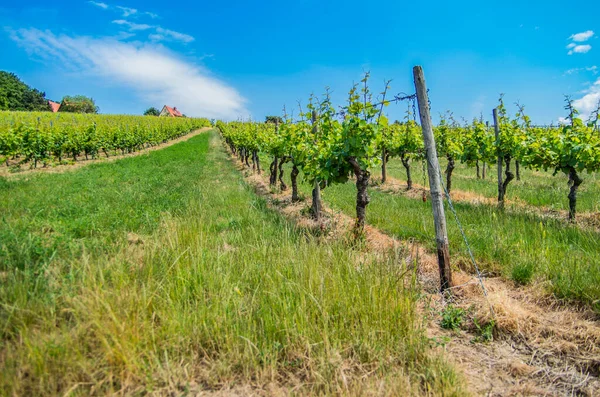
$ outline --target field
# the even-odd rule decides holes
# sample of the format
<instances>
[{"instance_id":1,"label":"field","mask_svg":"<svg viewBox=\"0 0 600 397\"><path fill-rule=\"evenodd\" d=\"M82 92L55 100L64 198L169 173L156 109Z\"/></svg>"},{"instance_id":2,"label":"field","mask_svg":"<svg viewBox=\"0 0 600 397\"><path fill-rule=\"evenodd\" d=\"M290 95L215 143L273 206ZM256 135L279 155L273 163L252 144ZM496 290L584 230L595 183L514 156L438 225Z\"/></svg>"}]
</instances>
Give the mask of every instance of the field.
<instances>
[{"instance_id":1,"label":"field","mask_svg":"<svg viewBox=\"0 0 600 397\"><path fill-rule=\"evenodd\" d=\"M392 395L409 390L412 394L461 395L462 379L431 349L416 311L417 288L399 278L399 269L384 259L366 263L361 272L354 267L357 254L341 241L325 245L272 210L246 186L220 146L218 135L213 132L150 154L106 164L96 164L64 174L43 174L2 181L0 204L3 215L1 246L2 280L0 317L2 322L0 389L3 395L59 395L175 393L228 389L241 394L258 391L363 395L377 391Z\"/></svg>"},{"instance_id":2,"label":"field","mask_svg":"<svg viewBox=\"0 0 600 397\"><path fill-rule=\"evenodd\" d=\"M508 187L506 211L499 211L494 201L495 169L489 169L486 181L476 179L473 168L457 165L453 185L454 206L478 265L483 269L489 296L482 296L460 231L447 205L448 231L456 288L452 300L441 299L434 256L435 244L430 198L423 202L421 163L413 160L414 190L406 192L403 165L393 158L388 165L388 182L381 184L378 166L371 166L370 200L361 236L353 230L357 195L356 178L322 187L323 218L317 222L310 217L312 183L309 166L298 173L299 202L291 201L290 189L282 190L278 183L269 186L269 165L273 159L264 147L249 159L255 139L247 142L251 151L234 153L223 130L214 129L165 148L104 163L95 163L54 173L33 171L0 179L0 276L3 284L0 293L0 389L2 395L210 394L221 395L482 395L492 388L500 395L530 394L593 395L600 390L597 363L600 329L597 325L600 295L600 255L597 229L586 223L568 223L564 176L526 170ZM588 217L597 212L598 183L593 174L583 174L578 216ZM282 165L284 183L290 187L291 162ZM252 124L270 135L271 126ZM259 159L264 171L252 170Z\"/></svg>"}]
</instances>

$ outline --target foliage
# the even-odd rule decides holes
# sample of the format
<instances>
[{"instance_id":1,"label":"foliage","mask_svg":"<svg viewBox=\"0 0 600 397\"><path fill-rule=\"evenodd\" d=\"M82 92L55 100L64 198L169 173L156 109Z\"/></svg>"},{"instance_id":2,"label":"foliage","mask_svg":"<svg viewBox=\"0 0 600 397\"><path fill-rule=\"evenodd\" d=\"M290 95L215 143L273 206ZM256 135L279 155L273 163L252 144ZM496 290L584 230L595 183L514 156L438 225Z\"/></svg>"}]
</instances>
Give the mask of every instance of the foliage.
<instances>
[{"instance_id":1,"label":"foliage","mask_svg":"<svg viewBox=\"0 0 600 397\"><path fill-rule=\"evenodd\" d=\"M493 341L493 331L495 326L495 322L496 321L492 320L481 325L475 316L473 319L473 323L478 334L480 334L473 340L476 342L481 342L485 343Z\"/></svg>"},{"instance_id":2,"label":"foliage","mask_svg":"<svg viewBox=\"0 0 600 397\"><path fill-rule=\"evenodd\" d=\"M160 111L156 108L155 107L151 107L147 109L146 109L143 114L145 116L158 116L160 115Z\"/></svg>"},{"instance_id":3,"label":"foliage","mask_svg":"<svg viewBox=\"0 0 600 397\"><path fill-rule=\"evenodd\" d=\"M101 153L108 155L116 150L123 153L138 150L147 145L156 145L175 138L201 127L210 126L210 122L206 119L176 118L151 118L140 116L72 114L41 112L0 112L0 162L5 162L9 159L15 159L21 163L33 161L34 167L39 162L61 161L67 157L75 158L80 155L95 156Z\"/></svg>"},{"instance_id":4,"label":"foliage","mask_svg":"<svg viewBox=\"0 0 600 397\"><path fill-rule=\"evenodd\" d=\"M4 71L0 71L0 111L4 110L21 111L49 111L48 101L45 97L45 93L31 88L20 80L14 73L9 73Z\"/></svg>"},{"instance_id":5,"label":"foliage","mask_svg":"<svg viewBox=\"0 0 600 397\"><path fill-rule=\"evenodd\" d=\"M558 128L537 128L527 127L527 133L522 143L522 153L521 160L523 164L535 169L552 170L556 173L560 171L568 174L571 167L578 171L597 172L600 168L600 136L594 129L593 122L587 125L575 114L569 114L571 122ZM526 122L529 119L524 115Z\"/></svg>"},{"instance_id":6,"label":"foliage","mask_svg":"<svg viewBox=\"0 0 600 397\"><path fill-rule=\"evenodd\" d=\"M75 96L65 96L62 100L59 112L84 113L98 113L99 109L96 105L94 100L85 96L81 95L77 95Z\"/></svg>"},{"instance_id":7,"label":"foliage","mask_svg":"<svg viewBox=\"0 0 600 397\"><path fill-rule=\"evenodd\" d=\"M442 312L441 327L445 329L455 330L459 330L465 318L465 313L464 309L451 305L447 305Z\"/></svg>"}]
</instances>

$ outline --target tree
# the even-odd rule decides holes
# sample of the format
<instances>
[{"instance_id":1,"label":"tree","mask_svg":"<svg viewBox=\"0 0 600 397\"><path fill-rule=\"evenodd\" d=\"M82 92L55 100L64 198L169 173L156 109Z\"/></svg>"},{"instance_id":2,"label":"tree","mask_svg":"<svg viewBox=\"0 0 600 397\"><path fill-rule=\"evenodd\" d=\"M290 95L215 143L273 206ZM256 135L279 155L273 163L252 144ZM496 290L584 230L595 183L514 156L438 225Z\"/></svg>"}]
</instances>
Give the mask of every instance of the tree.
<instances>
[{"instance_id":1,"label":"tree","mask_svg":"<svg viewBox=\"0 0 600 397\"><path fill-rule=\"evenodd\" d=\"M144 113L142 114L145 116L158 116L160 115L160 111L157 108L153 107L149 107L151 108L146 109Z\"/></svg>"},{"instance_id":2,"label":"tree","mask_svg":"<svg viewBox=\"0 0 600 397\"><path fill-rule=\"evenodd\" d=\"M49 111L49 106L44 93L30 87L24 83L13 73L0 71L0 110L33 111Z\"/></svg>"},{"instance_id":3,"label":"tree","mask_svg":"<svg viewBox=\"0 0 600 397\"><path fill-rule=\"evenodd\" d=\"M281 125L282 123L283 125L283 119L279 116L266 116L265 119L265 123L273 123L273 124L277 123Z\"/></svg>"},{"instance_id":4,"label":"tree","mask_svg":"<svg viewBox=\"0 0 600 397\"><path fill-rule=\"evenodd\" d=\"M84 113L98 113L99 109L96 105L94 100L85 96L81 95L74 96L65 96L62 101L59 111L61 112Z\"/></svg>"}]
</instances>

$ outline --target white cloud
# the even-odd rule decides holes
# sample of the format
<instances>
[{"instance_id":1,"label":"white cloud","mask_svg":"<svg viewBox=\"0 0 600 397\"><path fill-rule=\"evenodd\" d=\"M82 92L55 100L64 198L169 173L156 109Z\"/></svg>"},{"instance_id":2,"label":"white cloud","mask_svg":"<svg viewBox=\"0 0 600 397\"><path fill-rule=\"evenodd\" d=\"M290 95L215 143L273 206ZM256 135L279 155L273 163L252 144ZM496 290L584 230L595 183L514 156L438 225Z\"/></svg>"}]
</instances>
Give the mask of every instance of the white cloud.
<instances>
[{"instance_id":1,"label":"white cloud","mask_svg":"<svg viewBox=\"0 0 600 397\"><path fill-rule=\"evenodd\" d=\"M570 45L566 47L571 49L570 50L567 55L571 55L575 53L585 54L591 50L591 45L586 44L584 45ZM573 44L575 43L570 43Z\"/></svg>"},{"instance_id":2,"label":"white cloud","mask_svg":"<svg viewBox=\"0 0 600 397\"><path fill-rule=\"evenodd\" d=\"M123 17L127 17L138 13L138 11L137 9L119 6L115 7L119 9L123 12L122 13Z\"/></svg>"},{"instance_id":3,"label":"white cloud","mask_svg":"<svg viewBox=\"0 0 600 397\"><path fill-rule=\"evenodd\" d=\"M151 12L144 12L144 15L146 15L153 19L155 19L159 17L159 15Z\"/></svg>"},{"instance_id":4,"label":"white cloud","mask_svg":"<svg viewBox=\"0 0 600 397\"><path fill-rule=\"evenodd\" d=\"M191 42L195 40L192 36L174 31L160 27L156 28L157 35L152 35L155 36L161 36L164 38L170 38L177 41L181 41L185 43L187 43Z\"/></svg>"},{"instance_id":5,"label":"white cloud","mask_svg":"<svg viewBox=\"0 0 600 397\"><path fill-rule=\"evenodd\" d=\"M594 31L590 30L572 35L568 38L576 42L583 42L588 40L589 39L594 36Z\"/></svg>"},{"instance_id":6,"label":"white cloud","mask_svg":"<svg viewBox=\"0 0 600 397\"><path fill-rule=\"evenodd\" d=\"M145 24L140 24L134 23L124 20L115 20L111 22L119 25L127 26L131 31L133 31L145 30L153 28L153 26Z\"/></svg>"},{"instance_id":7,"label":"white cloud","mask_svg":"<svg viewBox=\"0 0 600 397\"><path fill-rule=\"evenodd\" d=\"M185 43L189 43L195 40L194 37L186 34L163 28L161 26L144 24L139 24L131 22L126 20L121 19L112 21L113 24L115 24L128 27L130 32L137 31L141 31L150 29L154 29L155 33L148 36L150 40L157 42L158 41L179 41Z\"/></svg>"},{"instance_id":8,"label":"white cloud","mask_svg":"<svg viewBox=\"0 0 600 397\"><path fill-rule=\"evenodd\" d=\"M89 0L88 3L106 10L106 9L110 8L109 7L106 3L93 1Z\"/></svg>"},{"instance_id":9,"label":"white cloud","mask_svg":"<svg viewBox=\"0 0 600 397\"><path fill-rule=\"evenodd\" d=\"M594 66L578 68L573 68L566 71L565 71L564 75L569 75L576 74L580 72L591 72L595 75L596 74L598 74L598 67L594 65Z\"/></svg>"},{"instance_id":10,"label":"white cloud","mask_svg":"<svg viewBox=\"0 0 600 397\"><path fill-rule=\"evenodd\" d=\"M577 110L578 109L583 120L587 120L593 111L595 111L600 101L600 78L598 78L595 83L583 92L584 95L580 98L573 101L573 104Z\"/></svg>"},{"instance_id":11,"label":"white cloud","mask_svg":"<svg viewBox=\"0 0 600 397\"><path fill-rule=\"evenodd\" d=\"M145 103L158 105L169 104L176 106L188 115L215 118L234 119L248 114L245 105L246 100L234 89L214 76L204 68L182 59L160 45L125 42L112 38L73 37L65 35L56 35L50 31L42 31L31 28L11 32L11 38L33 55L60 65L66 64L76 71L92 78L100 78L129 87L136 92Z\"/></svg>"}]
</instances>

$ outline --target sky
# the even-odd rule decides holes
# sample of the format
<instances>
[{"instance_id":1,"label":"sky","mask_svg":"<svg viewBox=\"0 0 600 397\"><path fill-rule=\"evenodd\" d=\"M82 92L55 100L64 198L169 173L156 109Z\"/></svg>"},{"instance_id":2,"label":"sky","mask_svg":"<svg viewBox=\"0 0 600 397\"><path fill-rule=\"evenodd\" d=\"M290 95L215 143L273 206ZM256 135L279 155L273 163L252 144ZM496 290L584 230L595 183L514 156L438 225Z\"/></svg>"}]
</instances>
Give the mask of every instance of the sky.
<instances>
[{"instance_id":1,"label":"sky","mask_svg":"<svg viewBox=\"0 0 600 397\"><path fill-rule=\"evenodd\" d=\"M372 91L382 92L385 80L391 80L389 92L413 94L412 66L423 65L434 117L450 110L458 120L482 116L488 121L501 92L510 111L516 111L515 102L521 103L535 124L553 124L566 115L563 96L571 95L584 118L590 115L600 100L600 2L568 3L550 0L488 2L474 1L383 1L375 2L307 0L285 1L182 1L170 2L150 0L48 1L29 0L25 2L0 2L0 70L14 72L27 84L45 92L48 98L59 100L67 94L93 96L102 113L141 114L147 107L175 106L187 115L230 120L239 118L261 120L267 115L281 115L284 105L289 114L298 114L299 104L305 107L311 93L320 97L329 86L335 103L342 105L350 88L369 70ZM404 117L405 103L386 107L391 119Z\"/></svg>"}]
</instances>

